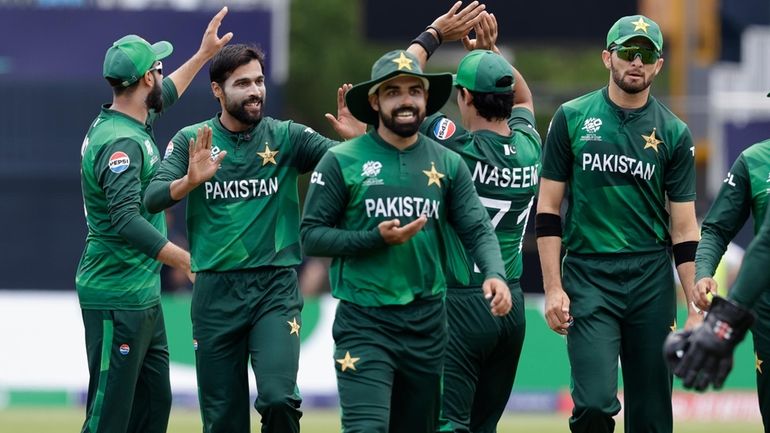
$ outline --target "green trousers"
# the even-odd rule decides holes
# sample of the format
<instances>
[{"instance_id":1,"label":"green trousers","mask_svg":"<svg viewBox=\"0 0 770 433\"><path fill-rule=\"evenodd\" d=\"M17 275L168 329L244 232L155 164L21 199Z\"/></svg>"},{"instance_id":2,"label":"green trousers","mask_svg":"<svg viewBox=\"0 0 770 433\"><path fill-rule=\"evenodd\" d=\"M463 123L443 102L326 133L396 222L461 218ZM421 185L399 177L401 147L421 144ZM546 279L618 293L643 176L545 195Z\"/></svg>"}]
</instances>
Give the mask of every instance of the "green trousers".
<instances>
[{"instance_id":1,"label":"green trousers","mask_svg":"<svg viewBox=\"0 0 770 433\"><path fill-rule=\"evenodd\" d=\"M449 288L446 299L448 320L449 336L445 358L443 389L442 424L440 431L460 433L494 433L510 396L523 344L525 332L525 316L524 299L519 284L509 283L513 304L511 311L506 316L496 317L491 314L489 301L485 299L481 288Z\"/></svg>"},{"instance_id":2,"label":"green trousers","mask_svg":"<svg viewBox=\"0 0 770 433\"><path fill-rule=\"evenodd\" d=\"M346 433L433 433L437 430L441 393L441 374L446 343L446 311L444 301L440 300L418 300L404 306L364 307L344 301L339 302L333 327L333 335L336 345L334 355L341 409L342 430Z\"/></svg>"},{"instance_id":3,"label":"green trousers","mask_svg":"<svg viewBox=\"0 0 770 433\"><path fill-rule=\"evenodd\" d=\"M673 427L671 402L672 377L662 355L662 346L675 321L676 309L672 264L668 254L663 251L658 253L620 255L584 256L568 253L563 262L563 285L571 301L570 312L574 319L567 336L568 353L571 366L571 393L575 405L569 423L572 432L600 433L614 431L614 416L620 411L620 404L617 398L618 356L622 367L624 387L625 431L629 433L670 433Z\"/></svg>"},{"instance_id":4,"label":"green trousers","mask_svg":"<svg viewBox=\"0 0 770 433\"><path fill-rule=\"evenodd\" d=\"M134 311L122 310L82 310L89 372L90 376L88 391L86 420L81 431L87 433L166 433L171 405L171 392L169 378L169 354L162 310L158 305L147 309Z\"/></svg>"},{"instance_id":5,"label":"green trousers","mask_svg":"<svg viewBox=\"0 0 770 433\"><path fill-rule=\"evenodd\" d=\"M756 320L752 328L752 334L756 358L755 368L759 407L762 418L765 431L770 431L770 362L766 363L764 361L770 361L770 293L764 293L754 307L753 310L756 315Z\"/></svg>"},{"instance_id":6,"label":"green trousers","mask_svg":"<svg viewBox=\"0 0 770 433\"><path fill-rule=\"evenodd\" d=\"M201 414L204 433L246 433L250 431L250 411L248 377L249 360L256 379L258 395L254 405L261 416L262 433L299 433L300 404L301 400L296 384L299 354L299 333L301 322L302 299L299 293L296 274L292 268L262 268L263 269L226 272L200 272L196 275L191 310L194 343L196 348L196 366Z\"/></svg>"}]
</instances>

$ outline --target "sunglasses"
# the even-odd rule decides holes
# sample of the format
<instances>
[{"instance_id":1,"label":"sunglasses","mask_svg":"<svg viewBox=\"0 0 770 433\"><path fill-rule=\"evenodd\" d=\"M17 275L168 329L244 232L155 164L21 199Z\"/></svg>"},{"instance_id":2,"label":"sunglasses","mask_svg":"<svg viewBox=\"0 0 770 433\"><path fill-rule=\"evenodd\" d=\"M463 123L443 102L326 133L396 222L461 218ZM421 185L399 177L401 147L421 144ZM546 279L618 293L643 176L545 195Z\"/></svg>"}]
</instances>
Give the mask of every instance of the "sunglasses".
<instances>
[{"instance_id":1,"label":"sunglasses","mask_svg":"<svg viewBox=\"0 0 770 433\"><path fill-rule=\"evenodd\" d=\"M158 61L155 65L148 70L149 71L157 71L160 75L164 74L162 70L163 66L161 61Z\"/></svg>"},{"instance_id":2,"label":"sunglasses","mask_svg":"<svg viewBox=\"0 0 770 433\"><path fill-rule=\"evenodd\" d=\"M617 46L611 51L614 51L620 59L631 62L638 56L643 64L654 64L660 57L660 52L654 49L635 46Z\"/></svg>"}]
</instances>

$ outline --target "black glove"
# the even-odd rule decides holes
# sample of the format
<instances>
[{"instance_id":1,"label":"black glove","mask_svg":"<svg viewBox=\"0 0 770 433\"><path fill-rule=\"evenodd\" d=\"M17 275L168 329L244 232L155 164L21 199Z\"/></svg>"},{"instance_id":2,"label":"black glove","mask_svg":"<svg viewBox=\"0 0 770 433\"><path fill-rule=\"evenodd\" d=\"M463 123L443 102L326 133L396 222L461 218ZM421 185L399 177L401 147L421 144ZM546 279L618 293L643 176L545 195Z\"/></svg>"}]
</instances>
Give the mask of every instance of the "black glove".
<instances>
[{"instance_id":1,"label":"black glove","mask_svg":"<svg viewBox=\"0 0 770 433\"><path fill-rule=\"evenodd\" d=\"M691 331L682 331L673 333L665 340L664 353L675 375L683 379L684 388L694 388L699 391L704 391L711 383L715 389L721 388L732 367L734 349L743 339L747 331L754 321L754 316L750 310L724 298L715 296L703 323Z\"/></svg>"}]
</instances>

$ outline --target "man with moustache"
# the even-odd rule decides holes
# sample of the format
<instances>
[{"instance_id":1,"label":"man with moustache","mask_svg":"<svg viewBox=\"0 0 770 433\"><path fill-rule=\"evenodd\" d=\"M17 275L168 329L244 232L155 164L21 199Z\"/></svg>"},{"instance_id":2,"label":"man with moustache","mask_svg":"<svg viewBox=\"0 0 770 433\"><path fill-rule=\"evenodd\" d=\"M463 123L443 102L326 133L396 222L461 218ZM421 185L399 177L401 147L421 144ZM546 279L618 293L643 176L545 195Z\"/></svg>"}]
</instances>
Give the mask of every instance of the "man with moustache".
<instances>
[{"instance_id":1,"label":"man with moustache","mask_svg":"<svg viewBox=\"0 0 770 433\"><path fill-rule=\"evenodd\" d=\"M79 264L75 280L84 323L90 379L88 393L86 419L81 432L125 432L158 433L166 431L171 404L168 347L160 301L160 274L161 262L190 273L190 255L166 239L166 223L163 214L151 215L142 205L141 198L161 159L152 134L152 124L159 114L178 100L202 66L233 37L231 32L219 38L216 33L228 9L224 8L209 23L198 52L164 80L161 60L171 54L173 46L165 40L152 45L137 35L128 35L118 40L107 50L103 65L103 75L113 89L113 102L103 106L100 114L92 124L82 145L81 180L88 232L85 248Z\"/></svg>"},{"instance_id":2,"label":"man with moustache","mask_svg":"<svg viewBox=\"0 0 770 433\"><path fill-rule=\"evenodd\" d=\"M443 357L447 338L445 296L446 284L443 266L447 237L445 229L452 226L483 275L482 289L493 315L502 316L510 312L511 300L499 247L487 212L478 199L469 171L461 157L418 132L425 117L438 111L451 93L451 74L424 74L416 55L399 49L383 55L372 67L371 80L357 85L346 94L346 102L354 117L374 127L370 132L329 150L312 175L300 232L306 254L333 257L330 273L333 295L340 300L333 325L334 357L342 416L342 429L347 433L376 432L435 433L439 414Z\"/></svg>"},{"instance_id":3,"label":"man with moustache","mask_svg":"<svg viewBox=\"0 0 770 433\"><path fill-rule=\"evenodd\" d=\"M663 66L663 40L658 24L646 17L637 15L620 18L610 29L602 59L610 73L609 86L563 104L554 115L546 141L536 220L536 229L544 280L546 320L553 330L566 336L572 376L571 394L575 405L569 424L572 432L613 432L615 415L621 408L616 396L618 356L623 367L625 432L672 432L671 386L673 380L660 351L667 334L676 327L674 281L668 249L672 244L674 261L690 308L686 327L693 327L701 318L689 301L694 298L694 261L699 235L694 209L695 189L694 148L688 126L650 95L650 85ZM569 202L563 236L560 209L566 190ZM563 261L559 262L562 243L567 251Z\"/></svg>"},{"instance_id":4,"label":"man with moustache","mask_svg":"<svg viewBox=\"0 0 770 433\"><path fill-rule=\"evenodd\" d=\"M181 129L170 142L163 161L145 196L145 204L151 212L158 212L187 196L187 225L193 271L196 275L191 312L200 403L204 433L241 433L250 431L248 372L249 360L256 378L258 397L254 405L262 417L263 432L298 432L301 400L296 384L302 302L294 267L300 263L298 176L311 170L334 142L303 125L262 116L266 93L263 52L254 45L235 44L224 48L212 60L210 68L211 88L222 110L212 119ZM342 104L339 114L343 132L347 120L357 127ZM338 94L339 105L347 85Z\"/></svg>"}]
</instances>

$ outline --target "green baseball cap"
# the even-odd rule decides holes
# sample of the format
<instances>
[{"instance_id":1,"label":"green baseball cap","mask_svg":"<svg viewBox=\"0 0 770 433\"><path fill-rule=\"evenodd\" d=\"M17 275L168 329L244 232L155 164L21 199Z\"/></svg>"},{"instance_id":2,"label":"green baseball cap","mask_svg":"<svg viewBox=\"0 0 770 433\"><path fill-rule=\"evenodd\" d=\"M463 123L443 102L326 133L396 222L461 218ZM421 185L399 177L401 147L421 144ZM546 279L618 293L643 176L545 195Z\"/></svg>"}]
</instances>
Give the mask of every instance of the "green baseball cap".
<instances>
[{"instance_id":1,"label":"green baseball cap","mask_svg":"<svg viewBox=\"0 0 770 433\"><path fill-rule=\"evenodd\" d=\"M136 35L127 35L114 42L112 46L106 51L103 67L103 77L122 80L122 86L127 87L138 81L151 67L155 62L168 56L173 52L173 47L168 41L161 41L151 45L144 39Z\"/></svg>"},{"instance_id":2,"label":"green baseball cap","mask_svg":"<svg viewBox=\"0 0 770 433\"><path fill-rule=\"evenodd\" d=\"M376 92L381 84L396 77L403 75L421 78L428 93L428 98L426 106L426 115L430 115L438 111L446 102L451 94L452 82L452 75L447 73L429 74L422 71L418 60L413 54L403 50L395 50L387 53L377 60L372 67L370 80L356 85L349 90L345 96L346 103L352 115L362 122L373 125L379 121L378 113L371 107L368 97Z\"/></svg>"},{"instance_id":3,"label":"green baseball cap","mask_svg":"<svg viewBox=\"0 0 770 433\"><path fill-rule=\"evenodd\" d=\"M514 82L513 67L500 55L488 50L474 50L465 56L459 64L457 73L454 77L454 85L458 85L474 92L489 93L504 93L512 91L512 86ZM505 81L506 76L511 78Z\"/></svg>"},{"instance_id":4,"label":"green baseball cap","mask_svg":"<svg viewBox=\"0 0 770 433\"><path fill-rule=\"evenodd\" d=\"M611 28L608 33L606 48L609 48L613 45L621 45L628 40L635 37L643 37L651 41L655 48L660 52L663 48L663 39L661 31L657 23L650 19L642 15L633 15L620 18Z\"/></svg>"}]
</instances>

